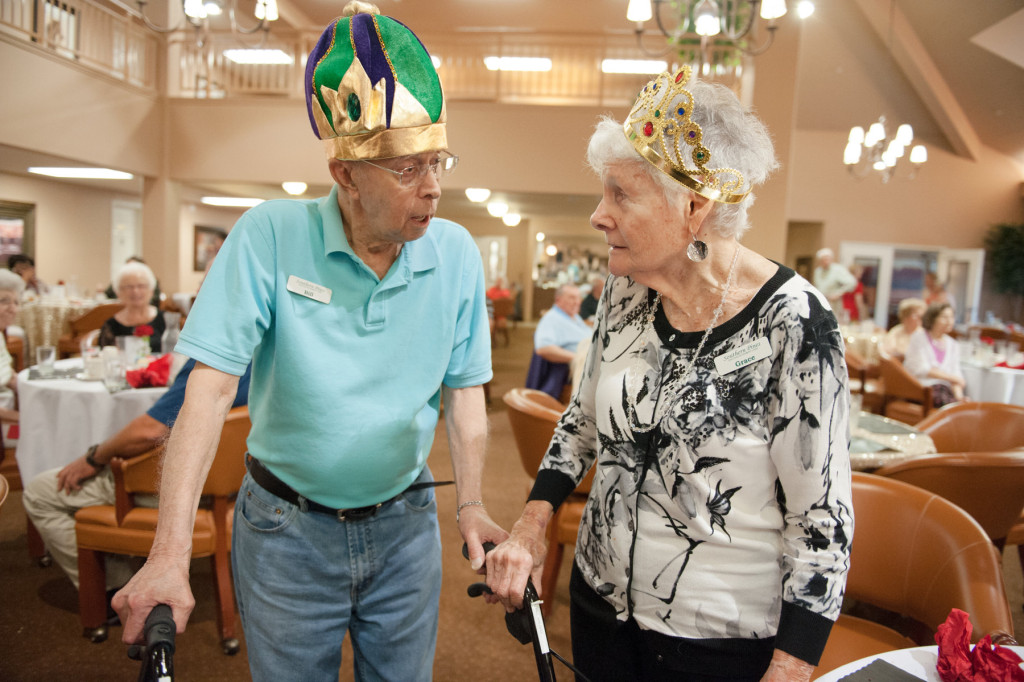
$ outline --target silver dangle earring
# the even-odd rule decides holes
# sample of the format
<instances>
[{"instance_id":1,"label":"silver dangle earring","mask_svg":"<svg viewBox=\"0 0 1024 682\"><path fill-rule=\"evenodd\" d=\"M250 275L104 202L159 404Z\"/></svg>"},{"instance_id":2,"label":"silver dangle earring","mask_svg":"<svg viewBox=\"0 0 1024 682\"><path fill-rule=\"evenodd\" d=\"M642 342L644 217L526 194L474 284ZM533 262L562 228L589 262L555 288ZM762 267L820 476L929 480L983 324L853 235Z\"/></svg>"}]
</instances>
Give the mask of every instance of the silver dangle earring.
<instances>
[{"instance_id":1,"label":"silver dangle earring","mask_svg":"<svg viewBox=\"0 0 1024 682\"><path fill-rule=\"evenodd\" d=\"M687 248L687 255L690 260L694 262L700 262L706 259L708 255L708 247L706 243L697 239L695 235L693 235L691 244Z\"/></svg>"}]
</instances>

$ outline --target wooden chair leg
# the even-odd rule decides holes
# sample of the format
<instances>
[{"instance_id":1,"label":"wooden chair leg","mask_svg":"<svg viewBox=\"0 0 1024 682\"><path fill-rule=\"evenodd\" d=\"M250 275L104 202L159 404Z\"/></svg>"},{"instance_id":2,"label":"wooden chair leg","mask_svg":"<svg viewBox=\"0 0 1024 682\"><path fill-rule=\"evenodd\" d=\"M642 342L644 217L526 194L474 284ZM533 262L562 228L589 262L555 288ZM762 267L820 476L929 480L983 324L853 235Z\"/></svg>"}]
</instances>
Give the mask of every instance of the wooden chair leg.
<instances>
[{"instance_id":1,"label":"wooden chair leg","mask_svg":"<svg viewBox=\"0 0 1024 682\"><path fill-rule=\"evenodd\" d=\"M557 529L560 515L556 512L549 523L547 535L548 551L542 570L541 585L541 590L543 602L541 606L542 615L547 619L553 608L555 588L563 556L564 546L557 539Z\"/></svg>"},{"instance_id":2,"label":"wooden chair leg","mask_svg":"<svg viewBox=\"0 0 1024 682\"><path fill-rule=\"evenodd\" d=\"M107 637L106 621L107 613L105 581L105 561L103 553L78 547L79 588L79 605L80 617L83 628L83 635L96 643L104 641Z\"/></svg>"},{"instance_id":3,"label":"wooden chair leg","mask_svg":"<svg viewBox=\"0 0 1024 682\"><path fill-rule=\"evenodd\" d=\"M43 565L49 565L49 562L43 561L48 558L44 542L30 518L26 517L26 532L29 557Z\"/></svg>"},{"instance_id":4,"label":"wooden chair leg","mask_svg":"<svg viewBox=\"0 0 1024 682\"><path fill-rule=\"evenodd\" d=\"M228 531L228 520L232 512L231 506L224 497L215 497L213 504L213 515L220 522L215 522L216 542L216 550L211 557L218 627L221 637L222 651L228 655L234 655L240 650L240 644L236 636L236 607L233 590L233 583L230 568L230 535Z\"/></svg>"}]
</instances>

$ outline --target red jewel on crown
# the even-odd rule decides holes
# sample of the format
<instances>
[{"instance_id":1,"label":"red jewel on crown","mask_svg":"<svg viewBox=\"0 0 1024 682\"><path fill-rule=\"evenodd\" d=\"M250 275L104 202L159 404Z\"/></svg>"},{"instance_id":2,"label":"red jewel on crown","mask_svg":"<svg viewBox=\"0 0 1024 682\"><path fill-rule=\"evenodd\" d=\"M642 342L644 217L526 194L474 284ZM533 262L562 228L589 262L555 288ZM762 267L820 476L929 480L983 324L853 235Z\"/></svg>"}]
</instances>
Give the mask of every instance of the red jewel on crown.
<instances>
[{"instance_id":1,"label":"red jewel on crown","mask_svg":"<svg viewBox=\"0 0 1024 682\"><path fill-rule=\"evenodd\" d=\"M649 121L644 124L643 130L644 136L651 137L653 134L653 123Z\"/></svg>"}]
</instances>

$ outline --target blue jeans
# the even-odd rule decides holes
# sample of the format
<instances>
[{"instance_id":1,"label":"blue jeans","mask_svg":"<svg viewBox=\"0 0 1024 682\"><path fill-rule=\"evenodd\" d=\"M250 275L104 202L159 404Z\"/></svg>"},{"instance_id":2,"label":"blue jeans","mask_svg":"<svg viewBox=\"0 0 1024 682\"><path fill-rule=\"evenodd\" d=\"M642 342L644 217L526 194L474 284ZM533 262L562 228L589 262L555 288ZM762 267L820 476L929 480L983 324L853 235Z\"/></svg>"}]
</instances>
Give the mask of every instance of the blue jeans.
<instances>
[{"instance_id":1,"label":"blue jeans","mask_svg":"<svg viewBox=\"0 0 1024 682\"><path fill-rule=\"evenodd\" d=\"M302 681L337 680L341 663L341 644L347 630L351 635L356 680L386 680L405 682L431 679L436 640L441 574L440 538L433 488L408 492L380 508L375 516L361 521L341 521L324 513L306 512L261 488L247 472L236 503L231 555L235 587L253 680ZM418 481L433 480L426 466Z\"/></svg>"}]
</instances>

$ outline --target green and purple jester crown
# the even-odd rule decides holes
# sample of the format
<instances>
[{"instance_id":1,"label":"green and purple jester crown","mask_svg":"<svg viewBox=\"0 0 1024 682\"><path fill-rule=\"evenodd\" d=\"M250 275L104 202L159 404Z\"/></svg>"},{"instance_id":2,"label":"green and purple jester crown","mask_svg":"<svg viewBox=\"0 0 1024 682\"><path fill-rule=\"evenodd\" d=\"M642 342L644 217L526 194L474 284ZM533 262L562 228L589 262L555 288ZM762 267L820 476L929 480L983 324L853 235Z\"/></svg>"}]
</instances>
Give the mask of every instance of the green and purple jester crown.
<instances>
[{"instance_id":1,"label":"green and purple jester crown","mask_svg":"<svg viewBox=\"0 0 1024 682\"><path fill-rule=\"evenodd\" d=\"M311 125L318 138L324 141L328 158L351 160L399 157L447 148L445 103L439 78L426 48L409 28L394 19L380 15L376 6L354 0L346 5L342 15L326 28L309 56L305 73L306 102Z\"/></svg>"}]
</instances>

